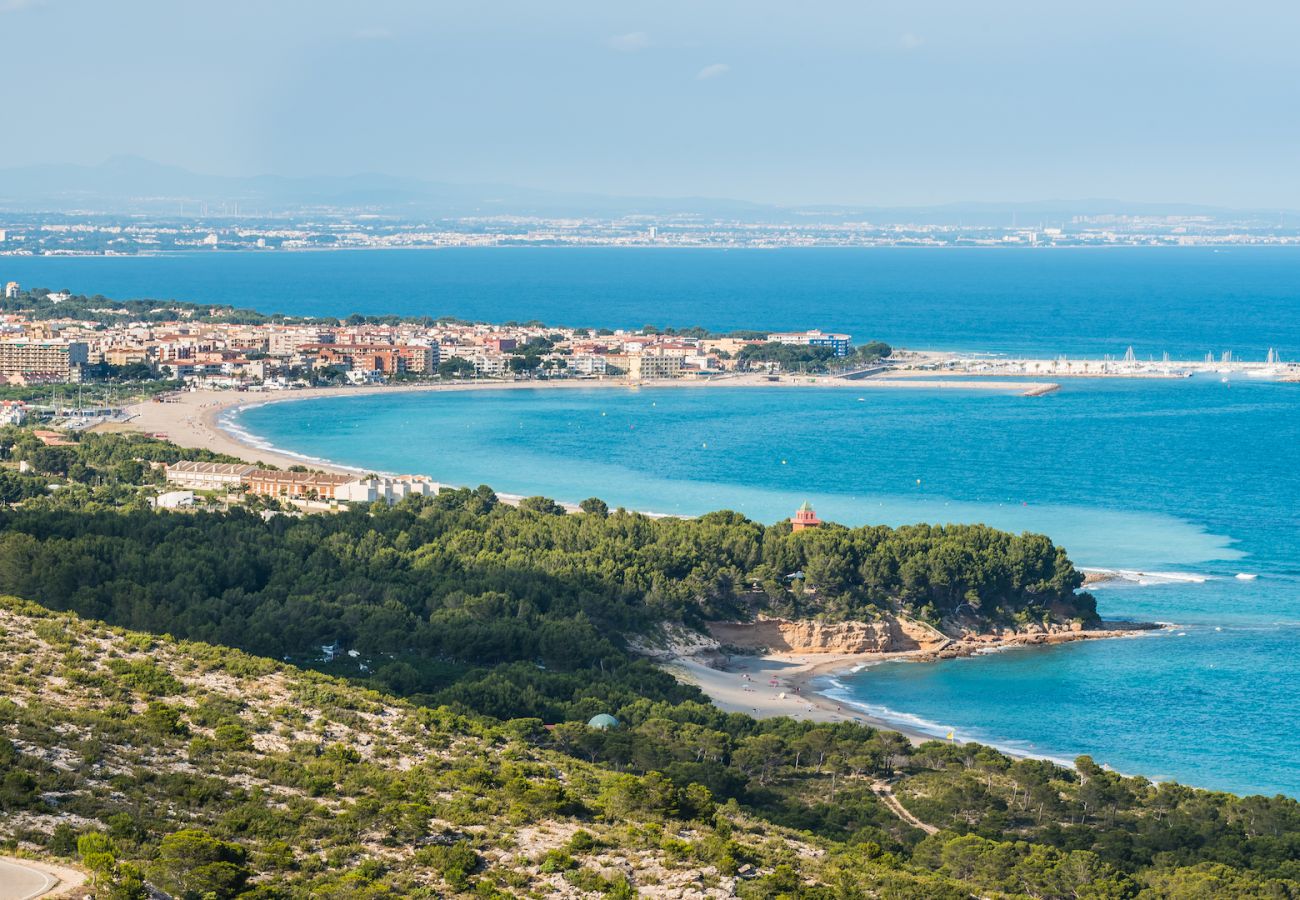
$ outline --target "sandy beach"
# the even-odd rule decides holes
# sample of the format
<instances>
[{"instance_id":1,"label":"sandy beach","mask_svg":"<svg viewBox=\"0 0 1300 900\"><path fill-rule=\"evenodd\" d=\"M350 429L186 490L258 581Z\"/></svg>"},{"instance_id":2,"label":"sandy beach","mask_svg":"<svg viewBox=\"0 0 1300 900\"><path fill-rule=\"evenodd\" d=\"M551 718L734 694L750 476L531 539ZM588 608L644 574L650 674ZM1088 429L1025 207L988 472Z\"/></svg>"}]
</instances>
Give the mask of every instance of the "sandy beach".
<instances>
[{"instance_id":1,"label":"sandy beach","mask_svg":"<svg viewBox=\"0 0 1300 900\"><path fill-rule=\"evenodd\" d=\"M830 389L865 391L887 389L990 390L1031 395L1043 390L1043 383L876 378L852 380L828 376L788 376L774 382L764 375L737 375L705 380L678 379L631 384L622 380L482 381L464 383L313 388L289 391L243 392L228 390L204 390L179 392L168 396L165 402L145 401L126 408L130 420L97 426L94 430L133 431L158 436L184 447L203 449L232 456L254 463L264 463L282 468L309 463L312 468L347 474L361 470L303 458L252 444L218 425L218 416L236 407L334 397L354 397L379 394L388 395L413 392L604 389L608 390L713 389L816 387Z\"/></svg>"},{"instance_id":2,"label":"sandy beach","mask_svg":"<svg viewBox=\"0 0 1300 900\"><path fill-rule=\"evenodd\" d=\"M850 722L902 733L917 745L937 737L870 716L851 706L846 706L816 691L814 681L820 677L850 671L861 666L914 656L911 652L877 654L773 654L730 658L725 668L717 668L694 656L679 656L660 665L681 681L698 686L722 711L743 713L758 718L786 716L800 721L823 722Z\"/></svg>"},{"instance_id":3,"label":"sandy beach","mask_svg":"<svg viewBox=\"0 0 1300 900\"><path fill-rule=\"evenodd\" d=\"M200 448L257 463L286 467L308 463L314 468L345 474L362 471L258 446L219 425L219 416L236 407L314 399L419 392L463 391L613 389L783 387L816 386L839 389L908 388L977 389L1024 393L1041 389L1043 383L930 381L914 378L851 381L827 377L789 378L774 383L763 376L740 376L709 381L666 381L630 385L622 380L531 382L476 382L447 384L318 388L278 392L191 391L170 395L164 402L146 401L128 408L129 421L100 426L99 430L134 431L162 437L184 447ZM729 657L721 662L716 657L682 650L659 657L660 666L685 682L698 686L721 710L762 717L788 716L797 720L821 722L852 722L902 733L916 744L941 737L874 717L816 691L818 678L896 659L934 660L937 656L930 650L867 653L775 652ZM1054 636L1045 642L1131 636L1132 629ZM1001 643L973 645L949 652L955 655L1027 643L1019 639ZM518 498L502 496L508 502Z\"/></svg>"},{"instance_id":4,"label":"sandy beach","mask_svg":"<svg viewBox=\"0 0 1300 900\"><path fill-rule=\"evenodd\" d=\"M682 681L699 687L721 710L763 718L786 716L803 722L854 722L875 728L899 732L916 744L945 737L941 734L928 733L867 714L852 704L843 703L818 691L820 679L891 661L912 660L919 664L934 664L946 659L1018 647L1047 646L1083 640L1133 638L1159 629L1153 623L1107 622L1102 628L1086 631L1062 630L1040 635L1018 634L1001 637L981 635L955 640L941 650L926 648L893 652L755 652L751 655L723 656L713 644L695 642L694 646L671 646L660 654L659 666Z\"/></svg>"}]
</instances>

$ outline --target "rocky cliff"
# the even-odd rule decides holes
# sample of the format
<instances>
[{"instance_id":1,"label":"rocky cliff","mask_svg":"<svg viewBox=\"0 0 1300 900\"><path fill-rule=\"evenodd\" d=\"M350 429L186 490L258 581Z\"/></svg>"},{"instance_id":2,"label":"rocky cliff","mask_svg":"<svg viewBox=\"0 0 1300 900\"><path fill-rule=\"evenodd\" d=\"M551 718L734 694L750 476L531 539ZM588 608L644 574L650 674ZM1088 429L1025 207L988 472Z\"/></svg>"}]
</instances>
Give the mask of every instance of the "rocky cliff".
<instances>
[{"instance_id":1,"label":"rocky cliff","mask_svg":"<svg viewBox=\"0 0 1300 900\"><path fill-rule=\"evenodd\" d=\"M695 653L731 648L746 654L776 653L785 654L833 654L914 653L919 658L964 656L994 647L1061 643L1090 638L1111 637L1159 627L1148 623L1110 622L1088 627L1076 622L1006 626L993 625L981 630L967 623L945 622L943 631L906 617L890 616L874 622L852 621L830 623L813 620L791 620L761 617L750 623L709 623L708 630L716 646L696 648Z\"/></svg>"},{"instance_id":2,"label":"rocky cliff","mask_svg":"<svg viewBox=\"0 0 1300 900\"><path fill-rule=\"evenodd\" d=\"M905 618L892 616L873 622L851 621L832 623L809 620L794 621L775 618L761 618L751 623L710 623L708 627L711 634L720 644L748 651L764 650L779 653L812 654L855 654L937 650L948 644L948 638L933 627Z\"/></svg>"}]
</instances>

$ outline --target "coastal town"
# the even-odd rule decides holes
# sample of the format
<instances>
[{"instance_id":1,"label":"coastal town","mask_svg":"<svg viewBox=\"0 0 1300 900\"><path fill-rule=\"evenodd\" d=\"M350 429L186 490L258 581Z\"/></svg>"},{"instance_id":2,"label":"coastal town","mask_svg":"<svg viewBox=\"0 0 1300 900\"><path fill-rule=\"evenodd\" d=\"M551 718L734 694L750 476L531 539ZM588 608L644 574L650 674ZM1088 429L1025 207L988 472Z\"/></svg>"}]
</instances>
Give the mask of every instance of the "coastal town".
<instances>
[{"instance_id":1,"label":"coastal town","mask_svg":"<svg viewBox=\"0 0 1300 900\"><path fill-rule=\"evenodd\" d=\"M104 3L0 0L7 82L0 183L0 900L1300 900L1300 755L1288 724L1300 719L1300 181L1297 177L1300 3L510 3L348 2Z\"/></svg>"},{"instance_id":2,"label":"coastal town","mask_svg":"<svg viewBox=\"0 0 1300 900\"><path fill-rule=\"evenodd\" d=\"M814 371L889 356L889 346L878 343L855 349L851 335L814 329L788 332L756 331L714 336L699 330L551 327L539 323L473 324L453 319L393 322L273 319L254 323L227 320L224 310L187 306L155 310L146 318L134 319L127 308L103 307L38 318L20 311L0 316L0 378L14 386L79 383L106 376L166 379L201 388L280 391L324 383L370 384L419 379L580 378L622 377L632 381L706 377L744 369L772 371L802 367ZM17 282L7 282L4 297L19 307L33 299L48 308L73 300L67 293L43 291L27 294Z\"/></svg>"},{"instance_id":3,"label":"coastal town","mask_svg":"<svg viewBox=\"0 0 1300 900\"><path fill-rule=\"evenodd\" d=\"M989 387L1035 396L1054 391L1060 378L1186 378L1194 375L1300 381L1300 366L1271 350L1260 359L1241 358L1228 351L1193 360L1141 358L1132 351L1115 357L1034 359L970 352L903 350L877 340L855 345L853 335L820 328L785 331L754 330L717 334L700 329L549 326L539 322L484 323L450 319L351 316L346 319L304 319L184 303L87 298L6 281L0 308L0 424L47 421L79 430L138 416L124 411L130 400L176 401L183 393L282 394L312 389L521 384L830 384L845 387Z\"/></svg>"}]
</instances>

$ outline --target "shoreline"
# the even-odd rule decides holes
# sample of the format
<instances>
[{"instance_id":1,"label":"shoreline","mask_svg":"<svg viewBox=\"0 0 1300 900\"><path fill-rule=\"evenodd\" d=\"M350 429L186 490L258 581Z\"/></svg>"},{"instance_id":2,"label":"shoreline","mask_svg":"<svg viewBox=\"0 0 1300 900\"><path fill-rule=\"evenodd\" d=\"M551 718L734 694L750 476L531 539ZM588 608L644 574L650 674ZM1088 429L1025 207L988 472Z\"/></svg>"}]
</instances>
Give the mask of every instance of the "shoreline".
<instances>
[{"instance_id":1,"label":"shoreline","mask_svg":"<svg viewBox=\"0 0 1300 900\"><path fill-rule=\"evenodd\" d=\"M829 695L824 680L879 664L896 661L931 662L1018 647L1048 645L1078 641L1141 636L1160 626L1144 629L1131 623L1106 623L1116 627L1091 631L959 641L940 652L931 648L886 652L850 653L800 652L756 652L725 658L721 665L707 654L678 647L657 659L658 665L679 680L697 686L717 708L758 718L788 716L798 721L853 723L904 735L915 746L945 736L865 710L858 703ZM249 406L305 400L411 393L541 389L545 390L739 387L867 387L873 382L808 378L770 382L765 379L737 377L712 381L669 381L634 384L612 380L536 382L491 382L315 388L284 392L195 391L182 393L168 402L147 401L130 407L130 421L108 425L109 429L164 435L177 445L209 450L254 462L282 466L303 465L340 474L363 474L369 470L257 445L246 436L223 427L219 418L229 412ZM897 382L877 381L874 386L964 388L966 381L926 382L916 377ZM1005 391L1028 386L1041 389L1043 382L1024 385L985 381L975 387ZM1011 756L1036 756L1019 748L1000 746L996 749ZM516 495L498 494L505 502L518 502ZM956 736L958 742L977 739Z\"/></svg>"},{"instance_id":2,"label":"shoreline","mask_svg":"<svg viewBox=\"0 0 1300 900\"><path fill-rule=\"evenodd\" d=\"M912 650L858 653L764 652L712 658L707 648L682 648L660 656L657 665L681 681L698 687L723 712L739 712L759 719L786 716L796 720L823 723L852 723L903 734L914 745L947 738L910 724L868 712L858 703L830 695L823 681L889 662L935 663L957 658L1024 647L1039 647L1090 640L1136 638L1168 629L1168 625L1110 622L1095 631L1067 632L1038 636L1015 635L1009 638L957 641L955 647L942 651L926 648ZM991 746L1010 756L1061 760L1057 758L992 744L983 739L963 737L956 726L939 726L956 733L956 743L973 741Z\"/></svg>"},{"instance_id":3,"label":"shoreline","mask_svg":"<svg viewBox=\"0 0 1300 900\"><path fill-rule=\"evenodd\" d=\"M991 391L1037 396L1046 386L1043 382L928 380L917 378L848 380L834 376L794 376L772 381L765 376L739 375L706 380L668 380L633 383L622 380L486 381L429 384L307 388L299 390L255 393L229 390L184 391L170 396L165 402L145 401L128 406L129 420L95 426L91 431L129 431L164 437L179 446L225 454L256 464L263 463L285 468L299 464L337 474L364 474L372 470L294 453L274 446L261 446L247 437L222 426L220 416L243 407L308 400L395 394L509 390L642 389L673 389L816 388L846 390L919 389Z\"/></svg>"}]
</instances>

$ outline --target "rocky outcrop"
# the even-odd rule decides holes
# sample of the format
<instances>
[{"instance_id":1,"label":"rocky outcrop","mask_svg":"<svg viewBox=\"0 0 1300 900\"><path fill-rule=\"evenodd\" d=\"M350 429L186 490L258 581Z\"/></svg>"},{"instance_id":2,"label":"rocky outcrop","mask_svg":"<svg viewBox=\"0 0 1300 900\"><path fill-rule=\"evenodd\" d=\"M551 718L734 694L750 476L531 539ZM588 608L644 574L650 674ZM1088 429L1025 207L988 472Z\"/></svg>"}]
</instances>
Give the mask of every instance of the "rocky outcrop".
<instances>
[{"instance_id":1,"label":"rocky outcrop","mask_svg":"<svg viewBox=\"0 0 1300 900\"><path fill-rule=\"evenodd\" d=\"M855 654L903 652L923 650L938 650L947 645L949 639L936 629L922 623L901 617L889 616L873 622L851 621L831 623L812 620L793 621L775 618L761 618L751 623L710 623L708 627L711 635L723 646L736 648L748 652L765 651L777 653L812 654Z\"/></svg>"},{"instance_id":2,"label":"rocky outcrop","mask_svg":"<svg viewBox=\"0 0 1300 900\"><path fill-rule=\"evenodd\" d=\"M755 622L708 623L708 631L722 652L735 651L746 654L836 654L912 653L918 658L949 658L969 655L998 647L1061 643L1093 638L1122 636L1127 633L1160 627L1149 623L1111 622L1092 627L1075 622L1005 626L993 625L981 630L966 623L945 622L943 631L918 621L895 615L871 622L858 621L828 622L759 617Z\"/></svg>"},{"instance_id":3,"label":"rocky outcrop","mask_svg":"<svg viewBox=\"0 0 1300 900\"><path fill-rule=\"evenodd\" d=\"M1124 636L1138 632L1158 629L1162 626L1155 623L1133 622L1100 622L1090 626L1074 621L1043 624L1032 623L1015 626L990 626L985 630L977 630L968 626L945 622L945 630L953 636L950 643L933 654L933 658L954 658L1002 647L1058 644L1082 640Z\"/></svg>"}]
</instances>

